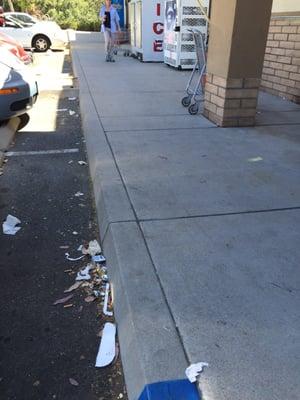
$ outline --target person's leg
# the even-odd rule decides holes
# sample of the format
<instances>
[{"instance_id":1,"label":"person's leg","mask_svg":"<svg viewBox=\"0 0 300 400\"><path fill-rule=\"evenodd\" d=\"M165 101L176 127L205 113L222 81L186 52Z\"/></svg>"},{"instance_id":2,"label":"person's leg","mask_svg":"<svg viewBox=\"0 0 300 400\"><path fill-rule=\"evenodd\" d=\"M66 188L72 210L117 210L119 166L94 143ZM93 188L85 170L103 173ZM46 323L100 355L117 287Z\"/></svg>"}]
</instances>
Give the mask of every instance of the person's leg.
<instances>
[{"instance_id":1,"label":"person's leg","mask_svg":"<svg viewBox=\"0 0 300 400\"><path fill-rule=\"evenodd\" d=\"M109 56L109 61L114 61L113 56L113 35L110 29L109 32L109 39L110 37L109 44L109 48L108 52Z\"/></svg>"},{"instance_id":2,"label":"person's leg","mask_svg":"<svg viewBox=\"0 0 300 400\"><path fill-rule=\"evenodd\" d=\"M106 57L106 61L109 61L109 48L110 38L110 34L109 30L105 28L104 32L105 46Z\"/></svg>"}]
</instances>

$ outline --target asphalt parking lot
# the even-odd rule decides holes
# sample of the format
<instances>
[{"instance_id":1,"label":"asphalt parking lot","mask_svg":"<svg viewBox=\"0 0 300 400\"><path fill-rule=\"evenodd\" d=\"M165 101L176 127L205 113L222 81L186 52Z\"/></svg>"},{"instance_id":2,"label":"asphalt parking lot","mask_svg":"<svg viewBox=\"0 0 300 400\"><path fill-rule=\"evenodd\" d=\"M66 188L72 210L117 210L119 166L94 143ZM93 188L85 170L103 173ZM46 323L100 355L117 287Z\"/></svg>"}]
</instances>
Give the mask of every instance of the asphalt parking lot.
<instances>
[{"instance_id":1,"label":"asphalt parking lot","mask_svg":"<svg viewBox=\"0 0 300 400\"><path fill-rule=\"evenodd\" d=\"M81 128L78 93L72 74L69 51L63 52L49 52L35 55L34 69L37 75L41 92L38 101L30 114L30 122L17 136L5 155L5 161L0 178L0 217L3 222L9 213L21 220L21 230L14 236L4 235L1 229L0 252L1 290L0 309L0 398L4 400L79 399L92 400L127 399L119 355L107 368L95 368L95 361L105 319L100 301L86 303L84 290L76 290L69 307L62 305L52 306L57 299L64 297L64 290L73 284L76 271L84 265L84 261L71 262L65 259L65 251L77 256L77 247L84 242L98 238L98 230L92 195L83 134Z\"/></svg>"}]
</instances>

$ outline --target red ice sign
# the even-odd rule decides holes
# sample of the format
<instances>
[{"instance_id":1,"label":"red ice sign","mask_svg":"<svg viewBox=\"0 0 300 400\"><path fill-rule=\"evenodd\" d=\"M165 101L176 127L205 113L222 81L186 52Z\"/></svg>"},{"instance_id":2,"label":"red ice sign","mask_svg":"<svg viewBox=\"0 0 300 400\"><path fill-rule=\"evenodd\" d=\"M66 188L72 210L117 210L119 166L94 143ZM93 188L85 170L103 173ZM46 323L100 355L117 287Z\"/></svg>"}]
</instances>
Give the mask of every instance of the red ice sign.
<instances>
[{"instance_id":1,"label":"red ice sign","mask_svg":"<svg viewBox=\"0 0 300 400\"><path fill-rule=\"evenodd\" d=\"M159 21L160 22L153 22L153 27L152 25L153 31L156 35L162 35L164 31L164 25L163 23ZM156 52L162 52L163 50L163 40L161 39L154 39L153 44L153 51ZM156 5L156 16L159 17L161 16L161 5L162 4L158 3Z\"/></svg>"}]
</instances>

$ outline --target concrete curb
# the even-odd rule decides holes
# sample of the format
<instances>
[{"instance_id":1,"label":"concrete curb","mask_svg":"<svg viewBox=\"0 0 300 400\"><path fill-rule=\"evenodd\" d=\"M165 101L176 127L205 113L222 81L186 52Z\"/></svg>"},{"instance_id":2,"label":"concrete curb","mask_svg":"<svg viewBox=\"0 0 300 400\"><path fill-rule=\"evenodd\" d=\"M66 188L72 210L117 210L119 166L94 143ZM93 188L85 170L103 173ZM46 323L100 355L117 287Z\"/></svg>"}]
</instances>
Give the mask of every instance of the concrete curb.
<instances>
[{"instance_id":1,"label":"concrete curb","mask_svg":"<svg viewBox=\"0 0 300 400\"><path fill-rule=\"evenodd\" d=\"M18 129L20 123L20 119L19 117L15 117L15 118L10 119L8 123L0 128L0 166L2 165L4 157L5 157L5 151L6 151L13 140L16 132Z\"/></svg>"},{"instance_id":2,"label":"concrete curb","mask_svg":"<svg viewBox=\"0 0 300 400\"><path fill-rule=\"evenodd\" d=\"M145 385L160 381L184 378L184 372L187 365L187 361L185 353L144 241L140 228L136 220L125 190L110 147L97 112L75 49L71 46L74 75L79 78L80 107L93 187L102 243L109 266L109 277L112 285L114 305L121 350L121 354L128 394L130 400L137 400Z\"/></svg>"}]
</instances>

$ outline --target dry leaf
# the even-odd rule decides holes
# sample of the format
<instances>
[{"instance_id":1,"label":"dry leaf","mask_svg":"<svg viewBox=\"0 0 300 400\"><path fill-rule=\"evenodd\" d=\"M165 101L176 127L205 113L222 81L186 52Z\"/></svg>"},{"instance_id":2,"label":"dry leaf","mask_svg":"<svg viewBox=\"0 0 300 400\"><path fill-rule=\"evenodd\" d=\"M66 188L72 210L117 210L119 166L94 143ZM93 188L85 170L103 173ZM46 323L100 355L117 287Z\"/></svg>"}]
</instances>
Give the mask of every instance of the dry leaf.
<instances>
[{"instance_id":1,"label":"dry leaf","mask_svg":"<svg viewBox=\"0 0 300 400\"><path fill-rule=\"evenodd\" d=\"M71 385L75 386L79 386L79 384L75 379L71 378L69 378L69 381Z\"/></svg>"}]
</instances>

